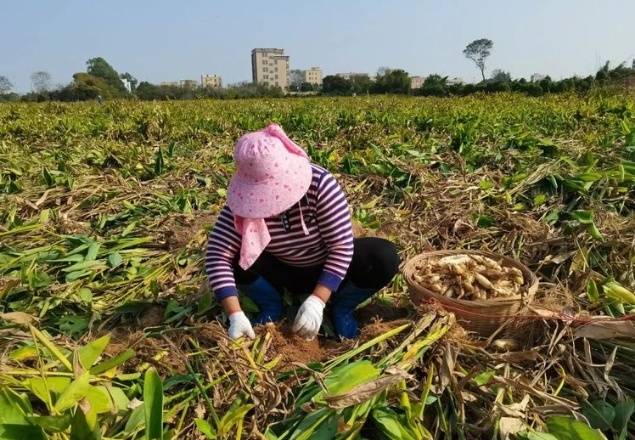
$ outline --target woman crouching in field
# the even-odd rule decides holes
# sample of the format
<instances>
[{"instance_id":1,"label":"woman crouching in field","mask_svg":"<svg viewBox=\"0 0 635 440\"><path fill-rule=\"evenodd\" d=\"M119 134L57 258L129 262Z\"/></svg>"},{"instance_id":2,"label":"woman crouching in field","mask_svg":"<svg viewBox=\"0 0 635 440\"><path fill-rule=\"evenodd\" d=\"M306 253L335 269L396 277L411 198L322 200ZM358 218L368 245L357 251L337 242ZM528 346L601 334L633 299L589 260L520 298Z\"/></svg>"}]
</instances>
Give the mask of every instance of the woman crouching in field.
<instances>
[{"instance_id":1,"label":"woman crouching in field","mask_svg":"<svg viewBox=\"0 0 635 440\"><path fill-rule=\"evenodd\" d=\"M358 325L353 315L355 308L389 283L398 270L399 258L395 247L391 242L378 238L353 238L349 206L341 187L329 172L311 163L304 150L288 138L279 125L272 124L260 131L244 135L236 143L234 153L236 171L229 185L227 202L208 238L205 266L210 285L229 317L229 336L234 339L244 336L255 337L252 325L280 320L282 313L281 292L285 289L295 295L308 296L300 307L291 330L308 339L316 338L322 323L325 304L329 306L336 333L342 338L354 338L358 333ZM241 309L238 299L239 290L251 298L259 308L259 313L251 322Z\"/></svg>"}]
</instances>

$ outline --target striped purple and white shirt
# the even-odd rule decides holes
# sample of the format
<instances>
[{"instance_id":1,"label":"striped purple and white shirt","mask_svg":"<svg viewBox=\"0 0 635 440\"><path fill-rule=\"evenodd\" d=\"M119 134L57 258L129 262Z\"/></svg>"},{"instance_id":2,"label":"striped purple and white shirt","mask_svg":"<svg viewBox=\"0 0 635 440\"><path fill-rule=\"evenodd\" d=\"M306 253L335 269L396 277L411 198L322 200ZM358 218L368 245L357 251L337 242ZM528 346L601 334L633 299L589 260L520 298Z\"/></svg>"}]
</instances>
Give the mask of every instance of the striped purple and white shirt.
<instances>
[{"instance_id":1,"label":"striped purple and white shirt","mask_svg":"<svg viewBox=\"0 0 635 440\"><path fill-rule=\"evenodd\" d=\"M334 177L326 170L312 163L312 180L306 195L300 202L301 208L296 204L283 215L265 219L271 238L265 250L285 263L297 267L324 265L318 282L335 292L346 274L353 255L353 238L349 207L344 193ZM233 215L227 204L220 213L215 225L208 238L205 263L205 268L210 285L218 300L238 294L235 282L232 266L241 249L241 236L235 228ZM301 223L300 208L309 234L305 235Z\"/></svg>"}]
</instances>

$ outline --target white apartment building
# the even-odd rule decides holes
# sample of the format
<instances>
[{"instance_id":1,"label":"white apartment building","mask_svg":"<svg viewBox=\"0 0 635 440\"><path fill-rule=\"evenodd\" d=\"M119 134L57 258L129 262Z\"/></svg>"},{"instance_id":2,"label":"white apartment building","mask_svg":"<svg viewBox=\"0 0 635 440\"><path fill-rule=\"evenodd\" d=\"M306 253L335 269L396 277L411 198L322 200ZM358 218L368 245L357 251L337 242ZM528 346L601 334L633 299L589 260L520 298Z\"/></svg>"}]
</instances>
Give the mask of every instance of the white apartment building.
<instances>
[{"instance_id":1,"label":"white apartment building","mask_svg":"<svg viewBox=\"0 0 635 440\"><path fill-rule=\"evenodd\" d=\"M206 88L221 88L222 86L222 80L220 76L215 74L204 74L202 75L201 76L201 87Z\"/></svg>"},{"instance_id":2,"label":"white apartment building","mask_svg":"<svg viewBox=\"0 0 635 440\"><path fill-rule=\"evenodd\" d=\"M312 67L304 71L304 82L320 86L322 83L322 70L318 67Z\"/></svg>"},{"instance_id":3,"label":"white apartment building","mask_svg":"<svg viewBox=\"0 0 635 440\"><path fill-rule=\"evenodd\" d=\"M254 48L251 53L252 63L252 74L253 82L257 84L265 84L270 86L279 87L284 90L288 88L289 84L289 56L284 55L284 50L276 48Z\"/></svg>"}]
</instances>

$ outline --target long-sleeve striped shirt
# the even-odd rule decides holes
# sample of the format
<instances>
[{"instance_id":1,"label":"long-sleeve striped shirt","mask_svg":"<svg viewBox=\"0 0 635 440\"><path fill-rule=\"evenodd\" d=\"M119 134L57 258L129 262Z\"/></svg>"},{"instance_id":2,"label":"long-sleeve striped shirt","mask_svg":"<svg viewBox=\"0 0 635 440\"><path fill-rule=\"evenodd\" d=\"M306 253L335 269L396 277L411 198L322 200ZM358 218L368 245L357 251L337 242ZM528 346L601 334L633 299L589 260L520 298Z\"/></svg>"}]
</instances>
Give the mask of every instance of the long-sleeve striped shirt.
<instances>
[{"instance_id":1,"label":"long-sleeve striped shirt","mask_svg":"<svg viewBox=\"0 0 635 440\"><path fill-rule=\"evenodd\" d=\"M353 238L349 207L345 196L340 186L332 175L321 167L312 164L312 180L306 195L300 202L301 208L296 204L281 215L265 219L271 238L265 250L283 262L295 267L324 266L318 282L333 291L337 290L347 271L353 255ZM208 238L205 263L205 267L209 282L218 300L238 294L233 273L233 266L241 247L241 236L235 228L233 215L227 204L220 213L215 225ZM309 234L305 234L301 225L300 208Z\"/></svg>"}]
</instances>

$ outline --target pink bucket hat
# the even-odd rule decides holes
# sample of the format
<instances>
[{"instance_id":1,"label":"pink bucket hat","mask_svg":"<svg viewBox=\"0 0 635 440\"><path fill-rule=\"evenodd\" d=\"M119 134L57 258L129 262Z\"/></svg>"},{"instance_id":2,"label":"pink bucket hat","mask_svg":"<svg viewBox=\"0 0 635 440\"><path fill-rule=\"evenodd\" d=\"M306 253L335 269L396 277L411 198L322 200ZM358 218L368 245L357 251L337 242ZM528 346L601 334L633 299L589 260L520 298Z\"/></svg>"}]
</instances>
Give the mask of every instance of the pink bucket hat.
<instances>
[{"instance_id":1,"label":"pink bucket hat","mask_svg":"<svg viewBox=\"0 0 635 440\"><path fill-rule=\"evenodd\" d=\"M244 135L235 143L234 156L236 170L229 186L227 203L234 216L236 229L242 236L242 241L240 265L245 269L250 267L271 240L264 219L282 213L300 201L309 188L312 178L311 166L307 155L302 148L288 138L280 126L272 124L262 130Z\"/></svg>"}]
</instances>

